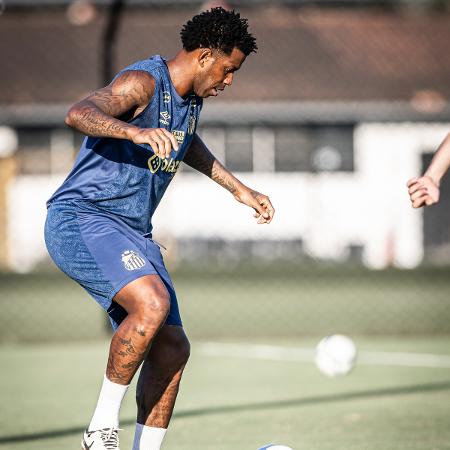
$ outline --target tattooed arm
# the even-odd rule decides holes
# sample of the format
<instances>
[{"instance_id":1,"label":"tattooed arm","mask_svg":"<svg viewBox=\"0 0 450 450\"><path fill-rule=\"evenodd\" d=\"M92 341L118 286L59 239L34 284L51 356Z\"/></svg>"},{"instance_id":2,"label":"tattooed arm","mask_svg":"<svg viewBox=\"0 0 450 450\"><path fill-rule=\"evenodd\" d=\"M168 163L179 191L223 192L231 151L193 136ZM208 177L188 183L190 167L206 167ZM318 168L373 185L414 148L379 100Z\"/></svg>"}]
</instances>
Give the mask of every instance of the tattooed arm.
<instances>
[{"instance_id":1,"label":"tattooed arm","mask_svg":"<svg viewBox=\"0 0 450 450\"><path fill-rule=\"evenodd\" d=\"M172 147L178 151L178 145L172 133L162 128L139 128L117 118L126 113L132 113L133 117L137 116L149 104L154 92L155 82L151 75L143 71L127 71L122 74L109 85L94 92L70 108L65 120L66 124L89 136L96 137L106 137L120 139L127 139L137 144L149 144L157 155L164 158L169 155Z\"/></svg>"},{"instance_id":2,"label":"tattooed arm","mask_svg":"<svg viewBox=\"0 0 450 450\"><path fill-rule=\"evenodd\" d=\"M254 209L255 211L254 217L258 219L258 223L270 223L273 217L275 211L270 201L269 197L249 188L242 183L215 158L197 134L196 134L184 158L184 162L193 168L206 175L226 189L240 202Z\"/></svg>"}]
</instances>

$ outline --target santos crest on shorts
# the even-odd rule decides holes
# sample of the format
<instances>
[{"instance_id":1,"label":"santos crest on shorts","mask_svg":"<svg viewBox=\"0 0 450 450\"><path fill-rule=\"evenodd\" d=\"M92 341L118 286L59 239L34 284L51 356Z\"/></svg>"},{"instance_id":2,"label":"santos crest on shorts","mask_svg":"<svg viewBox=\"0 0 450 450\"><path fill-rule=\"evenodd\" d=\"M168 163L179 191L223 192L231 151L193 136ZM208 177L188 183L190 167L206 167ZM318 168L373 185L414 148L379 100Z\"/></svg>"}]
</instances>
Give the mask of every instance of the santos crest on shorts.
<instances>
[{"instance_id":1,"label":"santos crest on shorts","mask_svg":"<svg viewBox=\"0 0 450 450\"><path fill-rule=\"evenodd\" d=\"M148 106L134 119L123 117L119 118L142 128L165 128L173 133L179 145L179 151L172 150L169 158L162 159L155 155L148 144L137 145L127 140L86 137L83 143L74 166L62 185L49 200L48 204L64 201L78 201L88 204L104 213L115 215L141 234L150 234L152 229L151 218L165 191L176 172L194 136L203 100L194 94L184 99L180 97L172 84L166 62L161 56L157 55L148 59L134 63L120 72L116 77L125 71L140 70L150 73L155 80L155 92Z\"/></svg>"}]
</instances>

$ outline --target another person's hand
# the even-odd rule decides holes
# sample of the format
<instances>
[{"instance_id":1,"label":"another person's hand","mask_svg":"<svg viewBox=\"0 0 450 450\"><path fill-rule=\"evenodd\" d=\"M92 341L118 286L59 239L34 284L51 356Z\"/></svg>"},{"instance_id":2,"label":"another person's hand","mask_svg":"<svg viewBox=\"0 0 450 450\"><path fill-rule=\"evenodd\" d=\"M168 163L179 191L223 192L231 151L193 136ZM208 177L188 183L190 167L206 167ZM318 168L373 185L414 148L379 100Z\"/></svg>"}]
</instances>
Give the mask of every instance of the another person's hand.
<instances>
[{"instance_id":1,"label":"another person's hand","mask_svg":"<svg viewBox=\"0 0 450 450\"><path fill-rule=\"evenodd\" d=\"M439 185L428 176L423 176L421 177L417 177L410 179L407 183L408 191L413 208L419 208L423 206L429 206L434 204L438 202L440 193L439 189Z\"/></svg>"},{"instance_id":2,"label":"another person's hand","mask_svg":"<svg viewBox=\"0 0 450 450\"><path fill-rule=\"evenodd\" d=\"M234 195L237 200L242 203L254 209L254 216L257 220L258 224L270 223L271 222L275 212L275 210L268 196L265 195L251 189L246 188L239 191Z\"/></svg>"},{"instance_id":3,"label":"another person's hand","mask_svg":"<svg viewBox=\"0 0 450 450\"><path fill-rule=\"evenodd\" d=\"M132 132L131 139L135 144L146 144L150 145L156 155L163 159L169 157L173 147L176 152L179 148L175 136L171 132L163 128L141 128Z\"/></svg>"}]
</instances>

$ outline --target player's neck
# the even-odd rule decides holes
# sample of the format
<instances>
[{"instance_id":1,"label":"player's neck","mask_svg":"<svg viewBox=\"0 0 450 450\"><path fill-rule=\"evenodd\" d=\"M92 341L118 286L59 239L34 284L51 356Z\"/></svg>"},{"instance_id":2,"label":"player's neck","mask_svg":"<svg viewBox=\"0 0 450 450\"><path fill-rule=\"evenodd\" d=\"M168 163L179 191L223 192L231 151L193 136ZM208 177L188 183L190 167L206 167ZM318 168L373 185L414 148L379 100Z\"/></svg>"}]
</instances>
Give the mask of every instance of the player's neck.
<instances>
[{"instance_id":1,"label":"player's neck","mask_svg":"<svg viewBox=\"0 0 450 450\"><path fill-rule=\"evenodd\" d=\"M193 61L191 56L185 50L181 50L175 57L167 62L167 64L171 80L177 92L181 97L185 97L193 92Z\"/></svg>"}]
</instances>

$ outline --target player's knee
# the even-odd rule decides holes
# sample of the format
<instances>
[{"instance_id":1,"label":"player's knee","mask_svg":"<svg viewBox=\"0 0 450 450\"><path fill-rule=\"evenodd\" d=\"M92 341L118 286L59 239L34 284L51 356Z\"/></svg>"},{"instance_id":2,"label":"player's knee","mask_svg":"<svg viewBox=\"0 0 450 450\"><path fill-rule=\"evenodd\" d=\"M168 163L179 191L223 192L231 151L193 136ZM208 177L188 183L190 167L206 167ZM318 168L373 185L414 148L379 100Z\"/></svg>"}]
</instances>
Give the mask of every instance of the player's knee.
<instances>
[{"instance_id":1,"label":"player's knee","mask_svg":"<svg viewBox=\"0 0 450 450\"><path fill-rule=\"evenodd\" d=\"M145 325L147 323L154 323L155 321L164 322L170 310L170 298L169 294L165 288L155 287L151 287L145 291L137 305L137 313L141 321Z\"/></svg>"},{"instance_id":2,"label":"player's knee","mask_svg":"<svg viewBox=\"0 0 450 450\"><path fill-rule=\"evenodd\" d=\"M182 330L179 332L172 332L168 335L165 336L163 340L157 340L149 355L150 360L152 365L159 368L160 372L176 372L185 367L190 355L190 344L188 339Z\"/></svg>"},{"instance_id":3,"label":"player's knee","mask_svg":"<svg viewBox=\"0 0 450 450\"><path fill-rule=\"evenodd\" d=\"M170 298L167 294L162 296L152 297L146 300L141 311L141 316L144 321L153 322L156 320L162 323L164 322L170 310Z\"/></svg>"},{"instance_id":4,"label":"player's knee","mask_svg":"<svg viewBox=\"0 0 450 450\"><path fill-rule=\"evenodd\" d=\"M171 368L177 370L185 366L190 356L190 343L188 339L184 333L170 337L172 338L166 341L161 349L163 351L159 352L164 356L164 359L160 358L161 359L160 364L165 364Z\"/></svg>"},{"instance_id":5,"label":"player's knee","mask_svg":"<svg viewBox=\"0 0 450 450\"><path fill-rule=\"evenodd\" d=\"M187 337L185 336L180 336L180 338L176 340L172 343L173 349L174 361L177 365L184 366L187 362L190 356L190 343Z\"/></svg>"}]
</instances>

